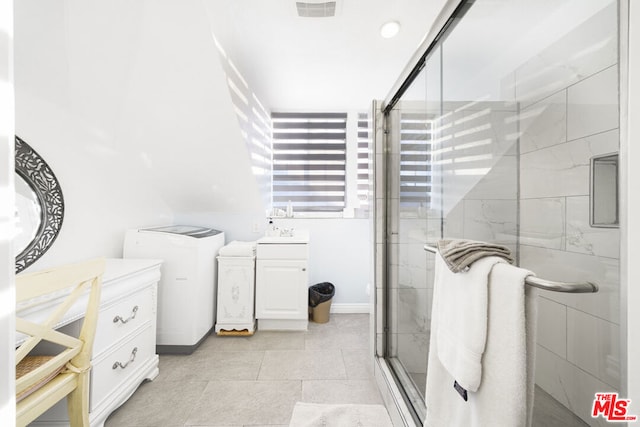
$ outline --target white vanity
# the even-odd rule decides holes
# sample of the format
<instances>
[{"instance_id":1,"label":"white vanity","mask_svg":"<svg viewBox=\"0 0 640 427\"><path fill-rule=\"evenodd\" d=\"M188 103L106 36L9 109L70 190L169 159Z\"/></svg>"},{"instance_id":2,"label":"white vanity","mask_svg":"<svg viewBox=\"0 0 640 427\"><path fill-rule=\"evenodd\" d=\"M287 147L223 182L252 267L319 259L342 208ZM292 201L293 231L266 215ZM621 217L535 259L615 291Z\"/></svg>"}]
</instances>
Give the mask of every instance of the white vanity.
<instances>
[{"instance_id":1,"label":"white vanity","mask_svg":"<svg viewBox=\"0 0 640 427\"><path fill-rule=\"evenodd\" d=\"M127 259L108 259L103 280L100 309L93 352L90 393L90 426L101 427L109 415L129 398L143 381L153 379L159 374L158 366L159 358L156 351L157 284L160 278L161 260ZM36 319L46 318L51 308L63 297L54 295L47 299L26 302L17 307L17 312L27 318ZM36 420L32 425L55 426L69 426L65 399ZM57 327L62 328L78 328L78 321L84 313L85 296L72 308Z\"/></svg>"},{"instance_id":2,"label":"white vanity","mask_svg":"<svg viewBox=\"0 0 640 427\"><path fill-rule=\"evenodd\" d=\"M256 259L256 317L258 324L258 330L306 330L308 325L308 280L309 236L307 231L295 231L292 236L267 236L257 240Z\"/></svg>"}]
</instances>

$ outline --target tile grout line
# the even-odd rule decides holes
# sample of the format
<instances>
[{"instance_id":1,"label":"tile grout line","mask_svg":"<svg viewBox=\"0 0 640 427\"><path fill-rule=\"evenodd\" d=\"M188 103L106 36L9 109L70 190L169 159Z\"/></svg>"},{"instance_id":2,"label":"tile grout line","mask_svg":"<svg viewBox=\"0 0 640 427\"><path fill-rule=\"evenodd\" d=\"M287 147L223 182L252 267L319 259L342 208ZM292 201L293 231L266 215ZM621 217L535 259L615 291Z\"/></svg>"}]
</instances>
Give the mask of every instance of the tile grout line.
<instances>
[{"instance_id":1,"label":"tile grout line","mask_svg":"<svg viewBox=\"0 0 640 427\"><path fill-rule=\"evenodd\" d=\"M260 375L262 371L263 366L265 357L266 355L266 350L262 350L262 356L260 361L260 365L258 369L256 374L255 381L259 381Z\"/></svg>"}]
</instances>

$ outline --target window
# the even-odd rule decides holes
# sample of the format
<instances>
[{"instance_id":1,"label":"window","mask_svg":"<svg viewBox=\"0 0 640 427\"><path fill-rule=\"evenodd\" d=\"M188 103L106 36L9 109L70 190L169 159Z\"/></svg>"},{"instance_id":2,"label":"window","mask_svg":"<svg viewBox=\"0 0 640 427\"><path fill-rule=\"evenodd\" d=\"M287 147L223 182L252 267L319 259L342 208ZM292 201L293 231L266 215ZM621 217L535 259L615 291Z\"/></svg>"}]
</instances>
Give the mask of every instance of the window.
<instances>
[{"instance_id":1,"label":"window","mask_svg":"<svg viewBox=\"0 0 640 427\"><path fill-rule=\"evenodd\" d=\"M290 202L294 212L342 212L345 207L347 113L293 113L281 112L271 114L273 130L273 207L285 210Z\"/></svg>"},{"instance_id":2,"label":"window","mask_svg":"<svg viewBox=\"0 0 640 427\"><path fill-rule=\"evenodd\" d=\"M429 208L430 202L431 181L430 150L430 122L424 112L402 112L400 122L401 143L400 148L400 202L402 207L410 207Z\"/></svg>"},{"instance_id":3,"label":"window","mask_svg":"<svg viewBox=\"0 0 640 427\"><path fill-rule=\"evenodd\" d=\"M368 113L358 113L358 123L357 128L358 132L357 147L357 194L360 208L366 210L370 208L369 204L370 178L372 167L372 150L371 119Z\"/></svg>"}]
</instances>

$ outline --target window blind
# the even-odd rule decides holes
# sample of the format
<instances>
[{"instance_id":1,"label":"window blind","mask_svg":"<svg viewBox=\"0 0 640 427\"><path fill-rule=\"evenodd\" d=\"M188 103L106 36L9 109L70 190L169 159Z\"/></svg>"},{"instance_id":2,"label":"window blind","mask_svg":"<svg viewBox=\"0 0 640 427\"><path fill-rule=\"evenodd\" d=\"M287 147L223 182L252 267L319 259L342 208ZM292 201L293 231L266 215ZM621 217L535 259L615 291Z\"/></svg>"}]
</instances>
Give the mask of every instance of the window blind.
<instances>
[{"instance_id":1,"label":"window blind","mask_svg":"<svg viewBox=\"0 0 640 427\"><path fill-rule=\"evenodd\" d=\"M425 113L403 112L400 118L400 202L401 206L429 208L431 187L431 170L430 157L431 139L430 134L431 122Z\"/></svg>"},{"instance_id":2,"label":"window blind","mask_svg":"<svg viewBox=\"0 0 640 427\"><path fill-rule=\"evenodd\" d=\"M342 211L345 206L346 152L346 113L301 113L275 112L271 114L273 129L273 207L285 210L290 201L294 212L333 212Z\"/></svg>"},{"instance_id":3,"label":"window blind","mask_svg":"<svg viewBox=\"0 0 640 427\"><path fill-rule=\"evenodd\" d=\"M358 132L357 147L357 194L360 208L365 209L369 209L369 199L370 183L372 167L372 147L371 120L368 113L359 113L357 127Z\"/></svg>"}]
</instances>

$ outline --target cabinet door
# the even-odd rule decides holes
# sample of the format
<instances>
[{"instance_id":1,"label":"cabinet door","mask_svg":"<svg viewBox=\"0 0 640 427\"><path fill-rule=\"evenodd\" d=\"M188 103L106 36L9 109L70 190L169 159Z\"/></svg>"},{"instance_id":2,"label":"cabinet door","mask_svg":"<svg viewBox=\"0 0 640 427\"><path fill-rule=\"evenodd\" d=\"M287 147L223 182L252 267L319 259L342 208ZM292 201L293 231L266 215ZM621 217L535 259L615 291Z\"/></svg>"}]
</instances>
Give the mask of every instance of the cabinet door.
<instances>
[{"instance_id":1,"label":"cabinet door","mask_svg":"<svg viewBox=\"0 0 640 427\"><path fill-rule=\"evenodd\" d=\"M256 285L256 319L306 319L308 314L307 260L257 260Z\"/></svg>"},{"instance_id":2,"label":"cabinet door","mask_svg":"<svg viewBox=\"0 0 640 427\"><path fill-rule=\"evenodd\" d=\"M217 323L223 323L252 322L254 315L254 275L253 260L248 263L236 263L226 260L219 263L217 314Z\"/></svg>"}]
</instances>

